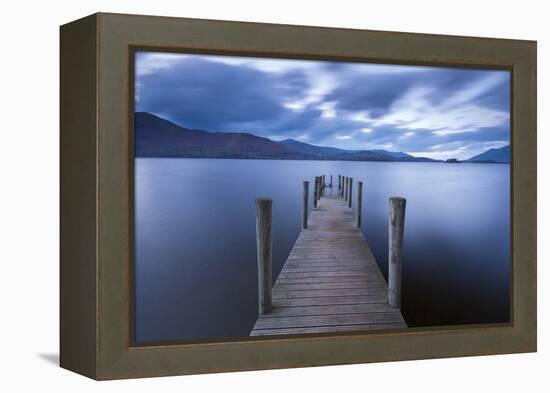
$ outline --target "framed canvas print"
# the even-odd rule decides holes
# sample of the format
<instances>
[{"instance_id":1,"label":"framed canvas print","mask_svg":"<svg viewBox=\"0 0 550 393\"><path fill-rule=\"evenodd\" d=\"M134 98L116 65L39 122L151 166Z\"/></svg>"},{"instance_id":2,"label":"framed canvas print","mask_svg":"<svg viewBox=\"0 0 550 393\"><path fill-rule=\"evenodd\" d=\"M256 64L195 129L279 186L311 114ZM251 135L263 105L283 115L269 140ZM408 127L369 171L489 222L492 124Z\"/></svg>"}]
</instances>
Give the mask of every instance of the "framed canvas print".
<instances>
[{"instance_id":1,"label":"framed canvas print","mask_svg":"<svg viewBox=\"0 0 550 393\"><path fill-rule=\"evenodd\" d=\"M536 42L112 14L96 14L61 27L61 366L96 379L107 379L536 351Z\"/></svg>"}]
</instances>

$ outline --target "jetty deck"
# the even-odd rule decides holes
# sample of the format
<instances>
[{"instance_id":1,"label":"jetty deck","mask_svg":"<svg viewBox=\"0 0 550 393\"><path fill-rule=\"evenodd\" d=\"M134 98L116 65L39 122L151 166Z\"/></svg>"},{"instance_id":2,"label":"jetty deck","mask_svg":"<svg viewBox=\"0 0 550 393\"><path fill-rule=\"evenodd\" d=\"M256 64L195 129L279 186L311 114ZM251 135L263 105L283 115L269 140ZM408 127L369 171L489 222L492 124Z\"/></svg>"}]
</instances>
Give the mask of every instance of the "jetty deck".
<instances>
[{"instance_id":1,"label":"jetty deck","mask_svg":"<svg viewBox=\"0 0 550 393\"><path fill-rule=\"evenodd\" d=\"M297 239L272 289L272 308L270 312L259 316L250 334L252 336L312 333L381 329L407 328L407 325L399 309L388 304L388 286L378 266L361 229L357 227L356 220L347 202L339 194L337 190L328 189L325 195L317 202L317 206L309 215L307 229L303 229Z\"/></svg>"}]
</instances>

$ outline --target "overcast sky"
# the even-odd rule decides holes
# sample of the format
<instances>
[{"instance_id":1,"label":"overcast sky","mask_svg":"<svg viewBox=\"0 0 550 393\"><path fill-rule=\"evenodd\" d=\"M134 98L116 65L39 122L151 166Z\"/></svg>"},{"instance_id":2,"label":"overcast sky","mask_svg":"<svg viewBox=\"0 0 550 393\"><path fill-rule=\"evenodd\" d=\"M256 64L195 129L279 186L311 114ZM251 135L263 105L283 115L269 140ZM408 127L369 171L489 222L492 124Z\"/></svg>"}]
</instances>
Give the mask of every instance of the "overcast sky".
<instances>
[{"instance_id":1,"label":"overcast sky","mask_svg":"<svg viewBox=\"0 0 550 393\"><path fill-rule=\"evenodd\" d=\"M136 111L146 111L170 120L183 127L224 132L247 132L277 140L291 138L312 144L358 150L367 149L381 149L440 159L453 158L465 159L488 149L509 144L509 72L450 68L299 60L292 60L138 52L136 56Z\"/></svg>"}]
</instances>

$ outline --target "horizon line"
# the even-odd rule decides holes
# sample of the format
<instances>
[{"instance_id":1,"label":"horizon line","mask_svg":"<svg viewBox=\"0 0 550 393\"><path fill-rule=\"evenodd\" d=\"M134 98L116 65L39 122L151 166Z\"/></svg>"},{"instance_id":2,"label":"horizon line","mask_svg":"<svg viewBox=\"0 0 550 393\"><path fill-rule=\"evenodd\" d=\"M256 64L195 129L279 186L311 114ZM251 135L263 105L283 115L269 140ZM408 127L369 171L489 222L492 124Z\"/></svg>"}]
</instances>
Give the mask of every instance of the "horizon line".
<instances>
[{"instance_id":1,"label":"horizon line","mask_svg":"<svg viewBox=\"0 0 550 393\"><path fill-rule=\"evenodd\" d=\"M319 145L298 140L294 138L286 138L278 140L264 136L260 136L248 131L215 131L193 128L189 128L177 122L151 112L145 111L134 111L134 115L141 113L150 115L171 123L180 128L197 131L212 133L237 134L247 134L252 135L258 138L263 138L276 143L287 141L292 141L305 144L311 146L321 148L327 148L340 150L344 152L364 152L381 151L391 153L402 153L418 159L429 159L435 161L444 162L448 160L456 159L461 162L465 162L478 155L491 150L496 150L511 146L510 142L503 146L496 148L489 148L483 152L475 155L465 160L458 159L455 157L450 157L443 159L432 158L425 156L417 156L405 151L386 150L382 148L368 149L346 149L330 146Z\"/></svg>"}]
</instances>

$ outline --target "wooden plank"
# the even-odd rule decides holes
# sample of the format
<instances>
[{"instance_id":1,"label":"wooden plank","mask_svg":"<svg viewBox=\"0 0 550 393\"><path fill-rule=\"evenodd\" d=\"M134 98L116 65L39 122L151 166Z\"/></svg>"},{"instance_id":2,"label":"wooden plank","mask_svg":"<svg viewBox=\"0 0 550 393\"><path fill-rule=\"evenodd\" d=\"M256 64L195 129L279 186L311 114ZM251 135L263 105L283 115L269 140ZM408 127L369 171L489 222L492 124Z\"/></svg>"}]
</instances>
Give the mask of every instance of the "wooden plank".
<instances>
[{"instance_id":1,"label":"wooden plank","mask_svg":"<svg viewBox=\"0 0 550 393\"><path fill-rule=\"evenodd\" d=\"M294 272L287 271L283 270L279 275L279 278L296 278L319 277L374 277L378 275L382 277L381 273L377 271L338 271L340 270L332 271L316 271Z\"/></svg>"},{"instance_id":2,"label":"wooden plank","mask_svg":"<svg viewBox=\"0 0 550 393\"><path fill-rule=\"evenodd\" d=\"M367 269L369 268L374 269L374 267L368 264L356 262L357 263L340 263L335 261L333 262L323 262L325 263L317 262L301 262L297 263L293 262L285 264L285 268L289 269L304 268L309 268L326 267L347 268L354 268L363 269L363 268Z\"/></svg>"},{"instance_id":3,"label":"wooden plank","mask_svg":"<svg viewBox=\"0 0 550 393\"><path fill-rule=\"evenodd\" d=\"M364 251L359 252L353 251L343 250L340 254L337 248L333 248L331 251L325 251L321 252L316 250L311 252L294 252L290 255L290 259L301 259L312 260L335 259L339 260L344 259L353 259L374 260L371 254Z\"/></svg>"},{"instance_id":4,"label":"wooden plank","mask_svg":"<svg viewBox=\"0 0 550 393\"><path fill-rule=\"evenodd\" d=\"M281 278L277 279L276 285L291 284L298 284L321 283L345 283L362 282L366 283L373 282L380 282L378 276L373 277L357 276L353 275L351 276L339 276L317 277L309 277L297 278L290 276L292 278Z\"/></svg>"},{"instance_id":5,"label":"wooden plank","mask_svg":"<svg viewBox=\"0 0 550 393\"><path fill-rule=\"evenodd\" d=\"M341 289L367 289L380 288L384 289L386 287L385 283L382 283L378 281L369 282L359 281L354 282L332 283L322 282L324 283L282 283L280 282L276 285L277 291L303 291L318 290Z\"/></svg>"},{"instance_id":6,"label":"wooden plank","mask_svg":"<svg viewBox=\"0 0 550 393\"><path fill-rule=\"evenodd\" d=\"M314 297L306 298L284 298L274 299L273 303L275 307L309 306L324 305L360 304L367 303L378 303L387 304L387 294L380 294L367 295L345 296Z\"/></svg>"},{"instance_id":7,"label":"wooden plank","mask_svg":"<svg viewBox=\"0 0 550 393\"><path fill-rule=\"evenodd\" d=\"M301 238L297 240L295 244L298 248L302 248L309 247L315 245L315 249L328 249L332 246L339 245L348 245L354 248L361 248L363 249L368 248L363 239L359 236L348 237L344 238L342 237L336 238L332 237L325 237L321 243L319 239L313 239Z\"/></svg>"},{"instance_id":8,"label":"wooden plank","mask_svg":"<svg viewBox=\"0 0 550 393\"><path fill-rule=\"evenodd\" d=\"M324 241L320 244L314 245L321 242L318 241L305 243L301 242L297 243L296 244L293 249L293 253L297 253L301 251L310 252L314 252L310 248L315 245L315 252L319 252L334 251L334 246L343 247L347 247L345 251L347 252L352 251L360 251L369 252L368 248L363 244L358 244L357 240L359 240L361 240L358 237L355 241L344 241L346 242L341 241L335 242L327 240Z\"/></svg>"},{"instance_id":9,"label":"wooden plank","mask_svg":"<svg viewBox=\"0 0 550 393\"><path fill-rule=\"evenodd\" d=\"M311 230L315 230L317 232L314 234L310 234L308 235L304 234L300 241L301 242L312 241L310 242L317 241L315 242L324 241L349 240L356 240L361 239L361 234L353 232L321 232L317 230L315 223L309 222Z\"/></svg>"},{"instance_id":10,"label":"wooden plank","mask_svg":"<svg viewBox=\"0 0 550 393\"><path fill-rule=\"evenodd\" d=\"M325 274L329 276L365 276L372 275L375 277L383 277L377 275L378 272L372 269L361 269L346 267L341 269L335 268L326 267L318 268L313 267L309 268L293 268L283 269L280 274L284 276L299 277L299 274Z\"/></svg>"},{"instance_id":11,"label":"wooden plank","mask_svg":"<svg viewBox=\"0 0 550 393\"><path fill-rule=\"evenodd\" d=\"M335 258L333 259L296 259L288 260L284 267L292 268L309 267L344 267L348 266L361 268L379 270L379 269L375 262L371 261L367 258L356 259L352 260L346 260Z\"/></svg>"},{"instance_id":12,"label":"wooden plank","mask_svg":"<svg viewBox=\"0 0 550 393\"><path fill-rule=\"evenodd\" d=\"M375 258L355 257L349 257L345 256L339 257L312 257L294 256L290 256L287 260L287 264L290 263L336 263L340 264L353 263L359 263L363 264L372 265L376 263Z\"/></svg>"},{"instance_id":13,"label":"wooden plank","mask_svg":"<svg viewBox=\"0 0 550 393\"><path fill-rule=\"evenodd\" d=\"M334 289L312 290L290 290L280 289L279 287L275 287L272 294L274 299L292 298L315 297L345 296L364 296L382 294L387 294L387 287L374 288L346 289Z\"/></svg>"},{"instance_id":14,"label":"wooden plank","mask_svg":"<svg viewBox=\"0 0 550 393\"><path fill-rule=\"evenodd\" d=\"M319 249L311 249L305 248L292 251L292 256L297 256L318 257L337 255L340 255L339 251L341 251L346 256L367 257L371 256L369 252L363 248L358 247L353 249L348 246L346 249L340 250L335 248Z\"/></svg>"},{"instance_id":15,"label":"wooden plank","mask_svg":"<svg viewBox=\"0 0 550 393\"><path fill-rule=\"evenodd\" d=\"M297 316L274 318L263 318L259 319L255 326L255 329L266 329L283 328L300 327L323 326L339 326L360 324L381 323L403 323L403 318L398 310L397 312L375 313L349 314L318 315L316 316Z\"/></svg>"},{"instance_id":16,"label":"wooden plank","mask_svg":"<svg viewBox=\"0 0 550 393\"><path fill-rule=\"evenodd\" d=\"M359 233L353 229L346 229L346 231L341 230L331 231L322 231L318 228L312 228L314 231L303 232L303 236L301 236L296 240L296 244L310 244L314 243L318 246L324 247L328 244L351 243L356 242L358 239L360 242L355 244L360 244L364 245L363 240L360 233ZM326 239L324 243L317 243L320 238ZM313 224L318 225L315 221L312 221Z\"/></svg>"},{"instance_id":17,"label":"wooden plank","mask_svg":"<svg viewBox=\"0 0 550 393\"><path fill-rule=\"evenodd\" d=\"M344 332L377 330L396 329L402 329L407 328L406 323L382 323L380 324L364 324L356 325L334 326L304 327L306 328L275 329L261 329L252 331L251 336L270 336L296 334L317 333Z\"/></svg>"},{"instance_id":18,"label":"wooden plank","mask_svg":"<svg viewBox=\"0 0 550 393\"><path fill-rule=\"evenodd\" d=\"M346 267L330 266L326 267L320 266L312 266L296 268L292 267L288 267L284 266L281 272L288 273L311 272L338 272L342 273L349 272L366 273L370 272L373 273L378 270L373 266L359 267Z\"/></svg>"},{"instance_id":19,"label":"wooden plank","mask_svg":"<svg viewBox=\"0 0 550 393\"><path fill-rule=\"evenodd\" d=\"M279 307L274 308L271 313L265 315L264 318L269 318L293 316L304 316L323 315L342 314L365 313L390 312L395 312L396 309L385 303L365 303L361 304L328 305L311 306Z\"/></svg>"}]
</instances>

